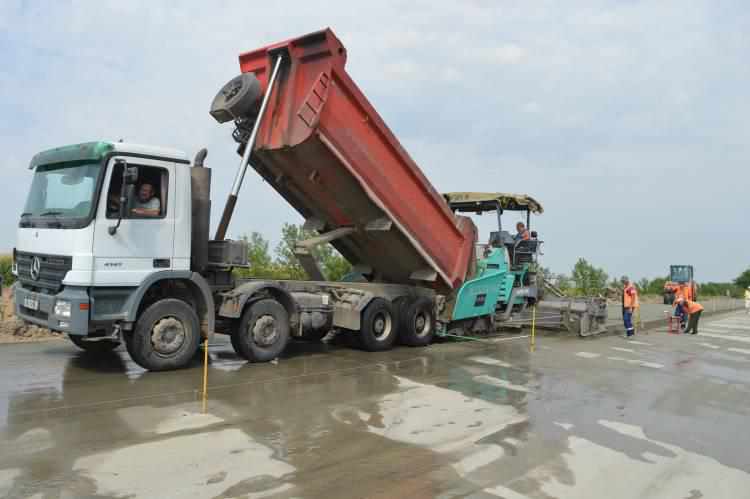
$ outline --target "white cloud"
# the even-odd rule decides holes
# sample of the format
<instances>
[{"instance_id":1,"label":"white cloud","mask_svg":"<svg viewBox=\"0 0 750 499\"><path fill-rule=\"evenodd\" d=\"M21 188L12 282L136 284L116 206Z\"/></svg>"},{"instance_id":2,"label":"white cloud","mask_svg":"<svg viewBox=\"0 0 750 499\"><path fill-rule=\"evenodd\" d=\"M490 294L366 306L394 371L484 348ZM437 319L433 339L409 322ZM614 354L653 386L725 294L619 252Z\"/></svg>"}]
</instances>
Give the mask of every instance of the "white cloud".
<instances>
[{"instance_id":1,"label":"white cloud","mask_svg":"<svg viewBox=\"0 0 750 499\"><path fill-rule=\"evenodd\" d=\"M490 64L517 64L521 62L525 59L527 54L525 49L515 44L506 44L500 46L489 48L482 51L480 59L481 59Z\"/></svg>"}]
</instances>

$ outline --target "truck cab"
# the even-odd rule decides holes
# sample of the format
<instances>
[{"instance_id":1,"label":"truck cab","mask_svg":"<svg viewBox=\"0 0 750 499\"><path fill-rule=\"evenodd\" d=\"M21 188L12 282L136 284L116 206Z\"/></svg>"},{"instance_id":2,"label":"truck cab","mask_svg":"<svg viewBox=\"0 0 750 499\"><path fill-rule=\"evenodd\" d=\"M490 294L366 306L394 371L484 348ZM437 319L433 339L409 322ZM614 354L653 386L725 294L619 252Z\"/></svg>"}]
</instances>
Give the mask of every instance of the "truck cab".
<instances>
[{"instance_id":1,"label":"truck cab","mask_svg":"<svg viewBox=\"0 0 750 499\"><path fill-rule=\"evenodd\" d=\"M192 282L201 292L189 291L201 297L205 317L210 297L207 286L191 269L191 189L189 161L184 153L169 149L117 142L99 142L72 145L48 150L34 156L29 166L34 172L26 203L18 225L17 243L14 252L14 269L18 279L14 290L17 315L25 321L68 334L73 342L88 350L104 350L113 348L119 343L121 329L132 329L138 311L151 284L167 278ZM178 348L177 341L165 348ZM138 209L147 205L152 209Z\"/></svg>"}]
</instances>

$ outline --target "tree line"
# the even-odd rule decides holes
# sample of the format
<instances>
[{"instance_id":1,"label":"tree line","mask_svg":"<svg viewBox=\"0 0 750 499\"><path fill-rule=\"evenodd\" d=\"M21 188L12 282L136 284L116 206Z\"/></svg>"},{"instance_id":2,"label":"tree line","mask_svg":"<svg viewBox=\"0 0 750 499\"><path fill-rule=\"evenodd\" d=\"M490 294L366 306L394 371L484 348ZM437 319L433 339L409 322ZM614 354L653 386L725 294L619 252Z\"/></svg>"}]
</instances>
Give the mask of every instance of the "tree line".
<instances>
[{"instance_id":1,"label":"tree line","mask_svg":"<svg viewBox=\"0 0 750 499\"><path fill-rule=\"evenodd\" d=\"M248 258L249 268L241 268L236 270L236 276L244 278L258 278L303 280L309 278L294 254L296 243L317 235L317 233L305 230L299 225L285 223L282 227L281 239L272 252L270 248L270 242L257 232L242 237L248 244ZM327 280L336 281L340 280L351 271L351 266L329 243L312 248L312 253L321 268Z\"/></svg>"},{"instance_id":2,"label":"tree line","mask_svg":"<svg viewBox=\"0 0 750 499\"><path fill-rule=\"evenodd\" d=\"M554 284L563 292L572 296L582 296L605 295L613 289L621 289L621 282L622 278L610 277L605 270L590 263L584 258L579 258L570 274L556 274L547 269L543 269L543 273L546 279ZM744 291L750 284L750 267L731 282L699 282L699 296L728 296L739 298L743 296ZM669 280L668 276L651 279L643 278L636 280L630 276L641 294L646 295L662 295L665 283Z\"/></svg>"}]
</instances>

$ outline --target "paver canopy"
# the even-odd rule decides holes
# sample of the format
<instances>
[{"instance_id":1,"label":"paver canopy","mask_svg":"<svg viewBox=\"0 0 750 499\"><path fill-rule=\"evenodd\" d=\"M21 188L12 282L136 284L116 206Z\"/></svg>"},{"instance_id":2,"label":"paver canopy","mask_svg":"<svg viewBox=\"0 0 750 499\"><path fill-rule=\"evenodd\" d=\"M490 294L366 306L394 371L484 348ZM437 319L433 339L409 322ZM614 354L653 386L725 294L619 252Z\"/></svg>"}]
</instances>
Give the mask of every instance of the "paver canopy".
<instances>
[{"instance_id":1,"label":"paver canopy","mask_svg":"<svg viewBox=\"0 0 750 499\"><path fill-rule=\"evenodd\" d=\"M503 193L457 192L452 192L443 194L446 200L452 208L460 209L458 211L487 211L494 210L499 205L503 210L518 211L529 211L536 214L543 214L543 207L539 202L530 196L523 194Z\"/></svg>"}]
</instances>

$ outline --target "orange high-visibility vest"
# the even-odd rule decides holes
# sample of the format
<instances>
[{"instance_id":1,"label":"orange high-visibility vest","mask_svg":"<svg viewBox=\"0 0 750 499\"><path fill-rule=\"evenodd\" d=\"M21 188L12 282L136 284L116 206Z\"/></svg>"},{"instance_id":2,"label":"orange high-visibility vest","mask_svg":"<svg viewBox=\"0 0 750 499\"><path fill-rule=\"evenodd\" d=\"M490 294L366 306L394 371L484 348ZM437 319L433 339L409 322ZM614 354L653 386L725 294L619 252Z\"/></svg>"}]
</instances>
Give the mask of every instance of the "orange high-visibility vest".
<instances>
[{"instance_id":1,"label":"orange high-visibility vest","mask_svg":"<svg viewBox=\"0 0 750 499\"><path fill-rule=\"evenodd\" d=\"M623 289L623 307L628 308L637 308L639 305L638 298L638 294L637 290L635 286L631 284L627 286Z\"/></svg>"},{"instance_id":2,"label":"orange high-visibility vest","mask_svg":"<svg viewBox=\"0 0 750 499\"><path fill-rule=\"evenodd\" d=\"M693 314L704 310L704 307L697 302L696 302L689 300L685 300L683 304L683 306L687 310L688 314Z\"/></svg>"}]
</instances>

